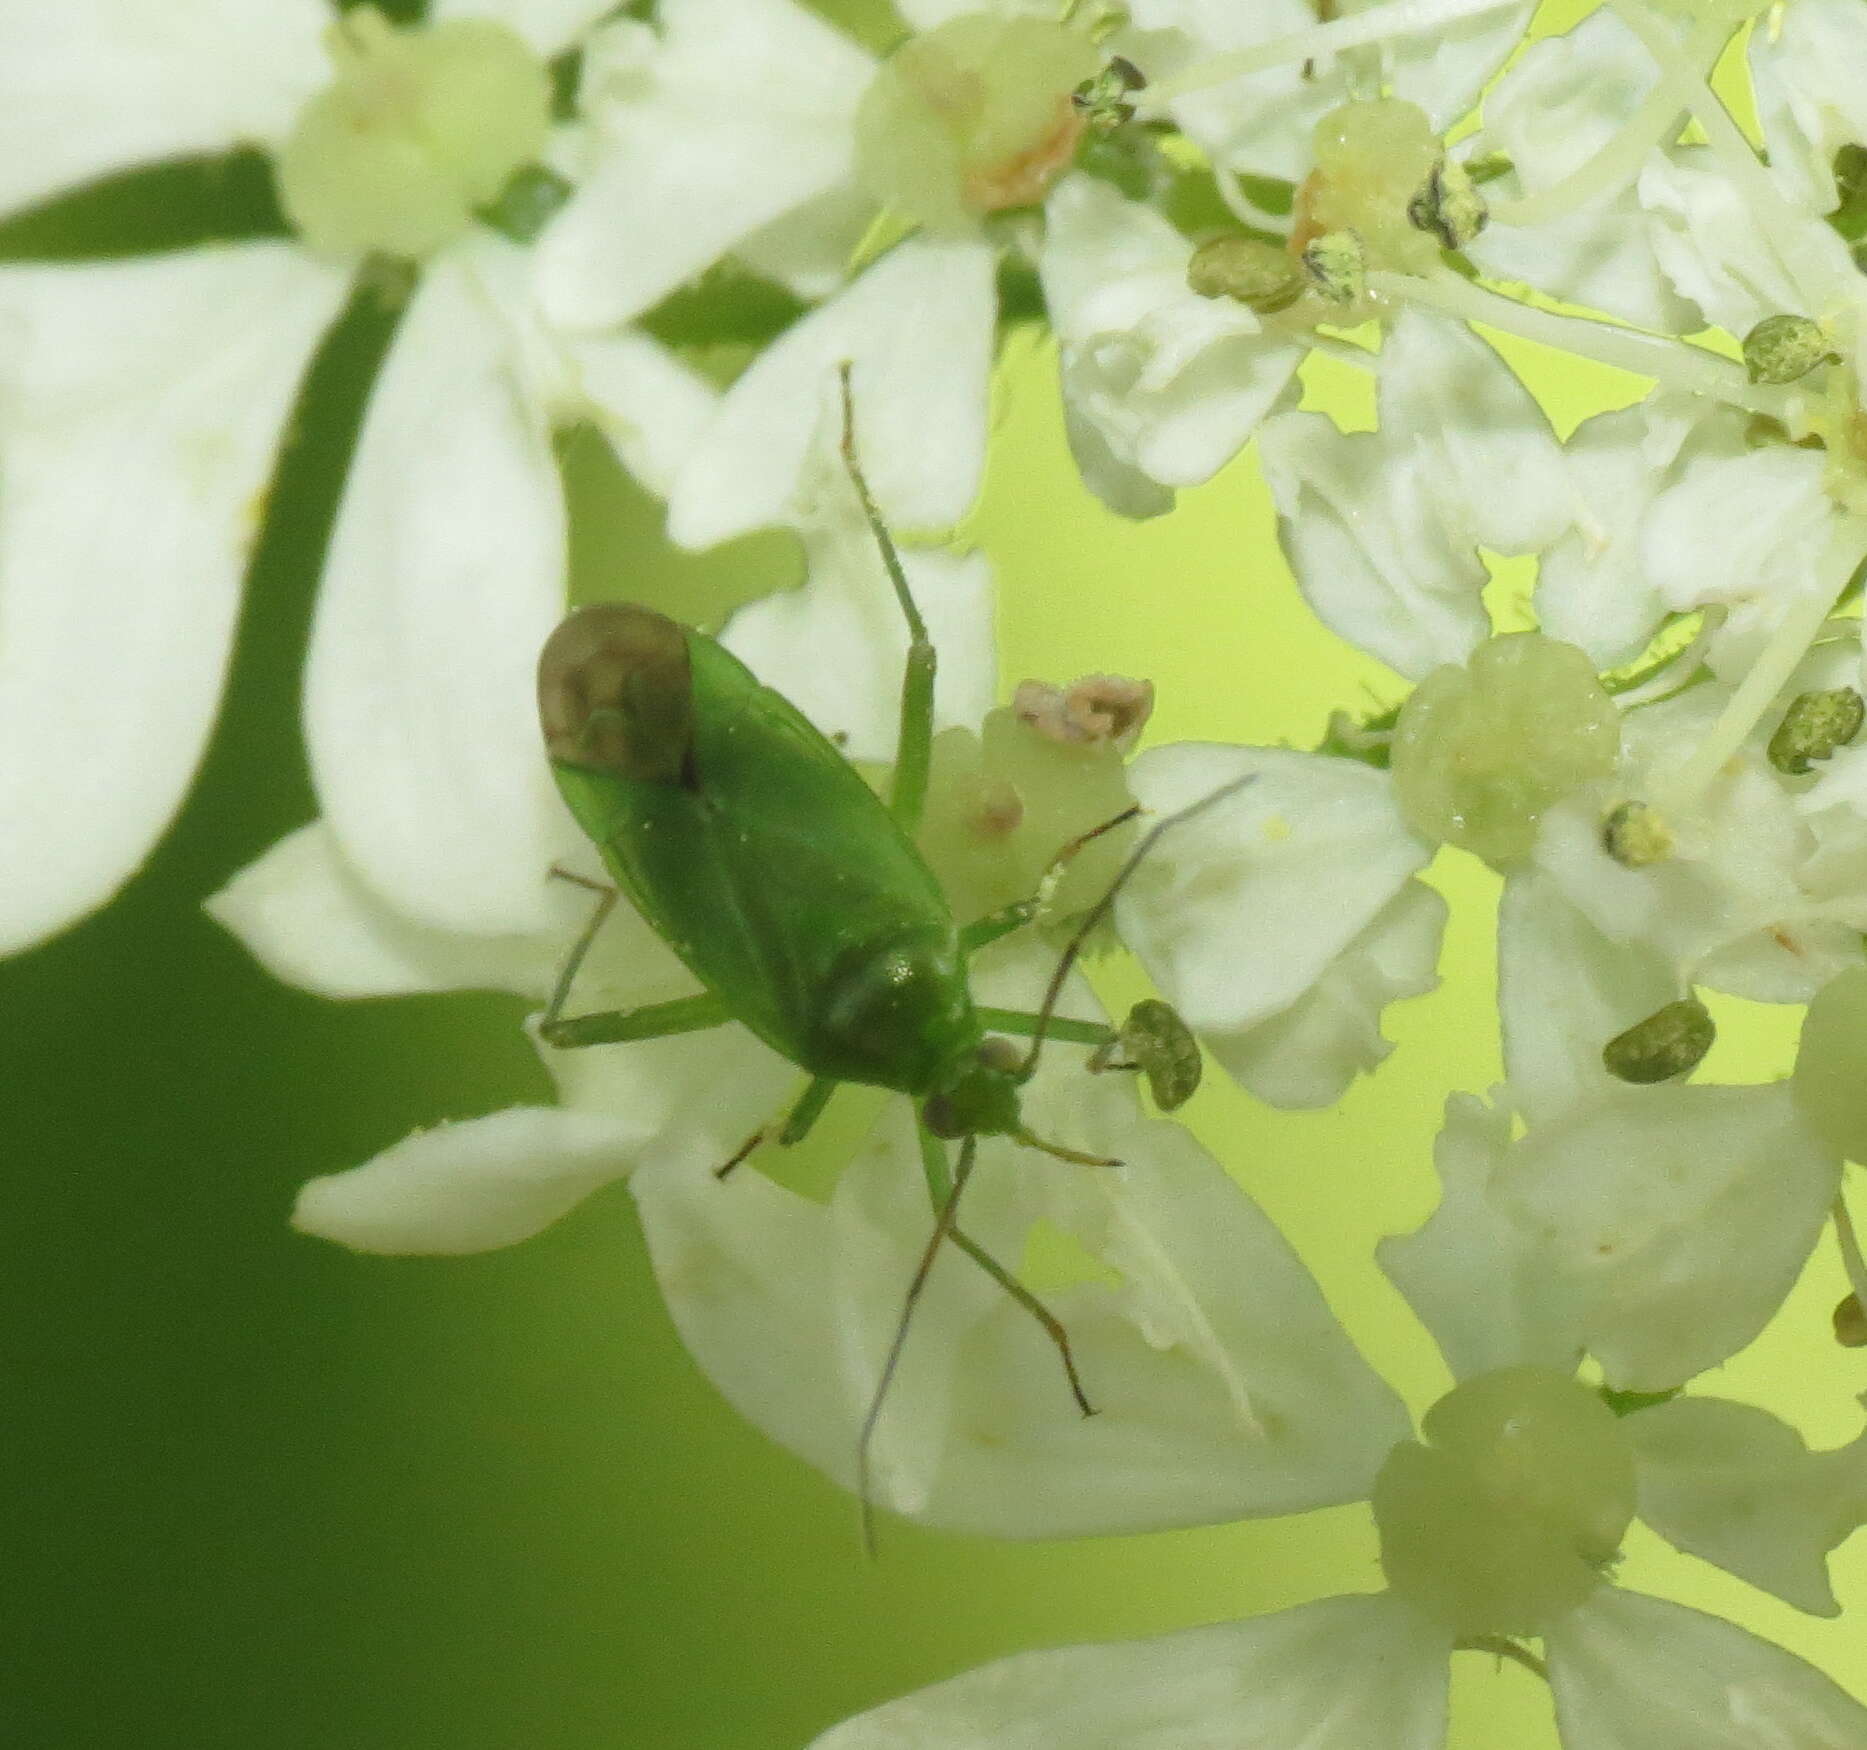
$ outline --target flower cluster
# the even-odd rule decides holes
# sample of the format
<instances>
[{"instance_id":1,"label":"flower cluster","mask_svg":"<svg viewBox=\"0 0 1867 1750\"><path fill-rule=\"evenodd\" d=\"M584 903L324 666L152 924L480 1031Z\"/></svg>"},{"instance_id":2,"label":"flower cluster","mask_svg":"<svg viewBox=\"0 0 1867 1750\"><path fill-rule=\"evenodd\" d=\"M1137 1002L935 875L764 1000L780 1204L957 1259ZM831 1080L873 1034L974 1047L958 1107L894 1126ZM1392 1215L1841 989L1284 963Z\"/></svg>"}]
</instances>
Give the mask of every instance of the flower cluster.
<instances>
[{"instance_id":1,"label":"flower cluster","mask_svg":"<svg viewBox=\"0 0 1867 1750\"><path fill-rule=\"evenodd\" d=\"M24 947L109 898L178 806L207 736L275 460L325 339L373 302L396 313L330 533L306 668L305 735L322 814L232 879L210 908L278 976L334 998L498 987L548 1009L534 1036L560 1100L429 1130L303 1190L298 1226L366 1252L467 1252L522 1241L613 1180L629 1185L669 1308L696 1360L749 1419L869 1502L929 1523L1004 1537L1091 1535L1371 1501L1386 1589L1142 1644L1027 1654L883 1707L826 1734L824 1750L1299 1742L1325 1750L1443 1743L1449 1653L1486 1647L1546 1676L1567 1747L1867 1745L1867 1709L1778 1646L1612 1579L1631 1522L1809 1612L1835 1612L1824 1558L1867 1517L1867 1439L1819 1453L1766 1409L1685 1389L1765 1329L1830 1227L1851 1278L1835 1335L1867 1344L1867 1274L1842 1195L1846 1161L1867 1159L1867 711L1859 603L1867 544L1867 16L1855 0L1605 0L1560 34L1531 28L1531 0L1137 1L901 0L898 40L876 54L797 0L437 0L418 24L314 0L90 1L0 27L0 743L35 746L0 775L9 871L0 947ZM957 1181L928 1112L876 1087L838 1091L852 1122L721 1176L801 1095L806 1071L744 1004L698 1027L580 1049L558 1025L570 961L576 1011L633 1011L695 998L694 953L626 903L582 943L592 887L627 878L564 809L538 738L532 669L565 605L570 520L556 439L587 426L656 498L682 547L790 530L808 581L733 613L718 642L883 789L920 779L902 680L912 597L938 657L917 857L957 926L1017 914L970 956L971 999L989 1019L1056 1007L1017 1125L969 1137ZM982 486L1002 340L1039 324L1082 484L1117 516L1154 518L1251 447L1295 586L1318 621L1392 676L1388 702L1338 712L1318 746L1138 743L1152 694L1118 673L998 695L990 565L956 536ZM1263 1102L1328 1108L1389 1056L1383 1011L1435 986L1448 906L1422 875L1437 854L1495 871L1502 1086L1447 1100L1434 1216L1379 1255L1458 1382L1413 1428L1283 1236L1193 1134L1118 1073L1183 1037ZM116 259L33 262L5 239L82 185L234 150L264 154L275 207L249 236ZM1757 1085L1695 1079L1738 1003L1807 1009L1793 1077ZM1626 374L1621 404L1560 430L1501 351L1522 342ZM1166 1030L1114 1026L1058 953L1081 939L1140 963ZM1372 391L1365 430L1305 403L1321 372L1355 372Z\"/></svg>"}]
</instances>

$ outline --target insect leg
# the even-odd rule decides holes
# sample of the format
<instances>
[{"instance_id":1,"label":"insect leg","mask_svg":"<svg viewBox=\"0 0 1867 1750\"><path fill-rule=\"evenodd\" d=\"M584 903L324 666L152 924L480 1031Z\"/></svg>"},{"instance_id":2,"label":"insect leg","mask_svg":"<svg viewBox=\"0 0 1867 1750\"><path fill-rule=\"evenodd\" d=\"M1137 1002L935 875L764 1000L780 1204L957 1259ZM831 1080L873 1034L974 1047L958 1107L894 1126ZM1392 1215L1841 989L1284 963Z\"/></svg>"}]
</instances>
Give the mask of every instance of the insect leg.
<instances>
[{"instance_id":1,"label":"insect leg","mask_svg":"<svg viewBox=\"0 0 1867 1750\"><path fill-rule=\"evenodd\" d=\"M1035 1319L1058 1351L1071 1393L1081 1413L1087 1417L1096 1413L1085 1392L1076 1367L1067 1332L1061 1323L1037 1297L966 1233L955 1225L948 1230L951 1242L969 1257L1021 1307Z\"/></svg>"},{"instance_id":2,"label":"insect leg","mask_svg":"<svg viewBox=\"0 0 1867 1750\"><path fill-rule=\"evenodd\" d=\"M803 1140L824 1110L840 1083L829 1077L815 1077L811 1082L786 1119L777 1139L780 1146L789 1147Z\"/></svg>"},{"instance_id":3,"label":"insect leg","mask_svg":"<svg viewBox=\"0 0 1867 1750\"><path fill-rule=\"evenodd\" d=\"M843 460L878 546L891 583L908 624L910 643L904 670L897 754L889 806L896 821L911 835L920 824L930 770L936 652L912 595L899 556L877 509L856 456L850 365L845 361L840 371L843 426L841 448Z\"/></svg>"},{"instance_id":4,"label":"insect leg","mask_svg":"<svg viewBox=\"0 0 1867 1750\"><path fill-rule=\"evenodd\" d=\"M860 1504L864 1549L874 1555L874 1510L869 1487L871 1446L888 1391L898 1368L912 1319L942 1245L952 1233L960 1200L974 1168L976 1153L976 1137L968 1135L961 1143L958 1162L933 1230L920 1257L905 1296L901 1312L859 1432L856 1453L856 1490Z\"/></svg>"},{"instance_id":5,"label":"insect leg","mask_svg":"<svg viewBox=\"0 0 1867 1750\"><path fill-rule=\"evenodd\" d=\"M1032 1012L980 1006L976 1011L986 1031L1033 1038L1041 1030L1047 1036L1104 1050L1112 1049L1118 1038L1117 1030L1107 1024L1054 1016L1046 1018Z\"/></svg>"},{"instance_id":6,"label":"insect leg","mask_svg":"<svg viewBox=\"0 0 1867 1750\"><path fill-rule=\"evenodd\" d=\"M1070 863L1081 850L1096 839L1136 818L1141 811L1137 803L1067 842L1052 859L1035 895L986 914L963 928L960 937L962 951L969 954L1035 919L1048 904Z\"/></svg>"},{"instance_id":7,"label":"insect leg","mask_svg":"<svg viewBox=\"0 0 1867 1750\"><path fill-rule=\"evenodd\" d=\"M732 1018L723 1000L705 991L692 996L621 1010L603 1011L566 1018L550 1018L540 1022L539 1035L548 1044L561 1050L650 1039L720 1026Z\"/></svg>"},{"instance_id":8,"label":"insect leg","mask_svg":"<svg viewBox=\"0 0 1867 1750\"><path fill-rule=\"evenodd\" d=\"M573 981L594 940L617 900L617 890L554 865L550 873L554 876L597 893L598 900L584 929L575 942L561 969L540 1024L540 1033L549 1039L551 1032L558 1024Z\"/></svg>"}]
</instances>

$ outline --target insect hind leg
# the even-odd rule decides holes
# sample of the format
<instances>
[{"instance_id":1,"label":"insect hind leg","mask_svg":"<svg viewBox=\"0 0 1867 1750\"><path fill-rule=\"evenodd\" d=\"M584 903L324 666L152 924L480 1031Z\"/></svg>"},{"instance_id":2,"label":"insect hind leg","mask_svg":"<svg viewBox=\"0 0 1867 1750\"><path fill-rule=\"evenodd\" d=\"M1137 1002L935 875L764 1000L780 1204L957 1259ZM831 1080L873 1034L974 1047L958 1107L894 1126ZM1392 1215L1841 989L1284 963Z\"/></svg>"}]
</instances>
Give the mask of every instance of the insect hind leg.
<instances>
[{"instance_id":1,"label":"insect hind leg","mask_svg":"<svg viewBox=\"0 0 1867 1750\"><path fill-rule=\"evenodd\" d=\"M1065 1327L1039 1298L962 1229L953 1224L948 1233L949 1240L988 1275L1012 1300L1035 1320L1058 1353L1070 1392L1081 1414L1087 1418L1097 1413L1084 1388Z\"/></svg>"}]
</instances>

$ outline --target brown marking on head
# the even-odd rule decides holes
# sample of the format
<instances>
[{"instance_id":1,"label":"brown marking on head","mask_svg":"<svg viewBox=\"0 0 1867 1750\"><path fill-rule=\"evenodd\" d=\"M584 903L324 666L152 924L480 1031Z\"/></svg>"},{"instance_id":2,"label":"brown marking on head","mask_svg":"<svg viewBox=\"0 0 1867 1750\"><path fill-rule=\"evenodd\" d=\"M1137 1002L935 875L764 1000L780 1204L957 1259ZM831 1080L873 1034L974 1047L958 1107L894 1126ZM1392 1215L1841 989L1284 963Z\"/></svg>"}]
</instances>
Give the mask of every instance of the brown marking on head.
<instances>
[{"instance_id":1,"label":"brown marking on head","mask_svg":"<svg viewBox=\"0 0 1867 1750\"><path fill-rule=\"evenodd\" d=\"M547 752L552 761L616 774L636 781L691 785L693 781L693 687L687 633L678 623L648 608L628 603L603 603L576 610L555 629L541 653L538 670L539 711Z\"/></svg>"}]
</instances>

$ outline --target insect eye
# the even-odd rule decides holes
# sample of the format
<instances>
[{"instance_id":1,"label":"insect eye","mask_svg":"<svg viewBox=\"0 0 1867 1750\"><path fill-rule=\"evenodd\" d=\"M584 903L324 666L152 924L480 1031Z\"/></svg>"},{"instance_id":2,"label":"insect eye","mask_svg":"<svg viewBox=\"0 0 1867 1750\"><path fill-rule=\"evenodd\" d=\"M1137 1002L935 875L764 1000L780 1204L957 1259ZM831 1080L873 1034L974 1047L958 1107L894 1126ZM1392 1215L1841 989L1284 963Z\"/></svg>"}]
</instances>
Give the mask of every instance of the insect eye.
<instances>
[{"instance_id":1,"label":"insect eye","mask_svg":"<svg viewBox=\"0 0 1867 1750\"><path fill-rule=\"evenodd\" d=\"M688 783L691 773L694 728L691 662L685 629L668 617L634 604L611 603L582 608L560 623L541 652L538 673L539 710L547 752L555 762L607 771L639 782Z\"/></svg>"}]
</instances>

